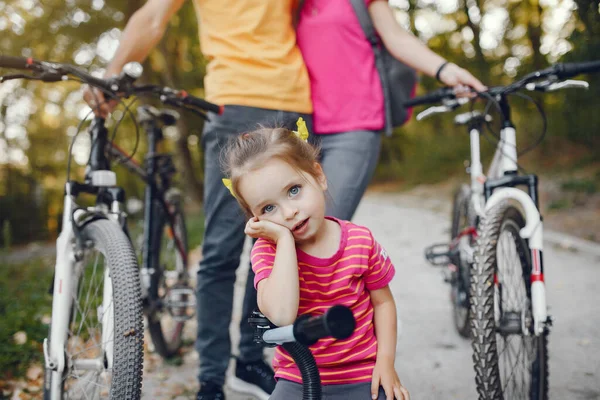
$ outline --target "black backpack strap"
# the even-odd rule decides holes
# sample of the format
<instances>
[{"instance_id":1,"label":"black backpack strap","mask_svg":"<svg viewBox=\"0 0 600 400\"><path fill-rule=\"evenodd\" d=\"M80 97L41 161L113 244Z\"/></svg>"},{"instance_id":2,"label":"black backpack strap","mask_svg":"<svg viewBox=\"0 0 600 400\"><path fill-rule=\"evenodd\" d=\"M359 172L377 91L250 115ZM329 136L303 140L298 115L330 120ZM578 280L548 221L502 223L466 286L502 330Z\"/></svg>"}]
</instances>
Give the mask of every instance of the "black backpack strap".
<instances>
[{"instance_id":1,"label":"black backpack strap","mask_svg":"<svg viewBox=\"0 0 600 400\"><path fill-rule=\"evenodd\" d=\"M295 10L293 10L292 19L292 21L294 29L296 29L298 25L299 22L302 9L306 0L299 0L298 2Z\"/></svg>"},{"instance_id":2,"label":"black backpack strap","mask_svg":"<svg viewBox=\"0 0 600 400\"><path fill-rule=\"evenodd\" d=\"M350 0L360 24L366 37L373 47L379 46L379 39L377 35L370 16L368 10L365 0Z\"/></svg>"},{"instance_id":3,"label":"black backpack strap","mask_svg":"<svg viewBox=\"0 0 600 400\"><path fill-rule=\"evenodd\" d=\"M370 43L374 51L376 67L377 68L383 89L384 99L385 123L384 130L387 136L391 135L393 130L391 112L390 87L385 71L385 67L383 63L382 45L373 25L365 0L350 0L360 24L367 39Z\"/></svg>"}]
</instances>

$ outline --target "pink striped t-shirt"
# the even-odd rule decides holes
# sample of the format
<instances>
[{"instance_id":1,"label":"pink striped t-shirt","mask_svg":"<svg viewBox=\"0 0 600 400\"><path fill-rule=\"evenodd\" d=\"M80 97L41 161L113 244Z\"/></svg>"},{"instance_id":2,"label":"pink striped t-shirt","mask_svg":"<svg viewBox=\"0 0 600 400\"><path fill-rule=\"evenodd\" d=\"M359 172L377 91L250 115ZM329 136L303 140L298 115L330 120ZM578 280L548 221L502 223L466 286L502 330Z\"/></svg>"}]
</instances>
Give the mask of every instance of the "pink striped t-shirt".
<instances>
[{"instance_id":1,"label":"pink striped t-shirt","mask_svg":"<svg viewBox=\"0 0 600 400\"><path fill-rule=\"evenodd\" d=\"M300 295L298 314L320 315L332 306L338 304L345 305L351 309L356 320L355 332L346 340L337 340L333 338L323 338L310 347L318 366L323 384L343 384L363 382L370 382L376 359L377 341L374 331L374 311L370 298L370 291L383 288L388 285L396 272L388 255L381 245L375 241L369 229L349 222L326 217L340 224L342 232L340 244L336 253L329 258L317 258L297 249ZM270 275L274 262L276 250L275 244L264 239L258 239L251 252L252 267L255 274L254 286ZM286 351L279 346L276 350L273 365L276 378L282 378L301 383L301 375L295 363Z\"/></svg>"},{"instance_id":2,"label":"pink striped t-shirt","mask_svg":"<svg viewBox=\"0 0 600 400\"><path fill-rule=\"evenodd\" d=\"M349 0L306 0L303 5L297 29L297 41L309 73L313 106L313 129L316 134L327 134L358 130L381 130L384 126L384 99L382 85L376 68L373 50L360 25L359 21ZM365 0L368 6L373 0Z\"/></svg>"}]
</instances>

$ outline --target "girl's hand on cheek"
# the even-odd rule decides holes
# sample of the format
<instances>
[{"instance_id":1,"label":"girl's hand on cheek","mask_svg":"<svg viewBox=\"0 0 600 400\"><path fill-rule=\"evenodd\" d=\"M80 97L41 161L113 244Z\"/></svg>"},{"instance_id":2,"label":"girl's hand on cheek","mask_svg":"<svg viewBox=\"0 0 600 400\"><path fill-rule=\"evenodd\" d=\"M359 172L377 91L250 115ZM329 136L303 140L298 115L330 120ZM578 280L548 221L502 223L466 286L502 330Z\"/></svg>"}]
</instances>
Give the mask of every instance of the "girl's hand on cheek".
<instances>
[{"instance_id":1,"label":"girl's hand on cheek","mask_svg":"<svg viewBox=\"0 0 600 400\"><path fill-rule=\"evenodd\" d=\"M287 228L281 225L265 220L259 220L258 217L252 217L247 223L245 229L245 234L253 238L263 238L271 241L276 243L283 237L287 235L291 235L291 231Z\"/></svg>"}]
</instances>

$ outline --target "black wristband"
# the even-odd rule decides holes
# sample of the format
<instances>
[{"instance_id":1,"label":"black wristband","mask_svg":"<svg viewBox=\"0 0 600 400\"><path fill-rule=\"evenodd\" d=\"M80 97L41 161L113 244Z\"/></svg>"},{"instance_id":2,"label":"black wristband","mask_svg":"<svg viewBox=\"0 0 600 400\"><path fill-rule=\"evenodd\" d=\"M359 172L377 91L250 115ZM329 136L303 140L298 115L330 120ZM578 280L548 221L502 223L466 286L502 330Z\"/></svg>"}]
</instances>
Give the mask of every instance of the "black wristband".
<instances>
[{"instance_id":1,"label":"black wristband","mask_svg":"<svg viewBox=\"0 0 600 400\"><path fill-rule=\"evenodd\" d=\"M449 61L445 61L445 62L441 64L437 71L435 75L436 80L441 82L440 77L440 75L443 69L450 63Z\"/></svg>"}]
</instances>

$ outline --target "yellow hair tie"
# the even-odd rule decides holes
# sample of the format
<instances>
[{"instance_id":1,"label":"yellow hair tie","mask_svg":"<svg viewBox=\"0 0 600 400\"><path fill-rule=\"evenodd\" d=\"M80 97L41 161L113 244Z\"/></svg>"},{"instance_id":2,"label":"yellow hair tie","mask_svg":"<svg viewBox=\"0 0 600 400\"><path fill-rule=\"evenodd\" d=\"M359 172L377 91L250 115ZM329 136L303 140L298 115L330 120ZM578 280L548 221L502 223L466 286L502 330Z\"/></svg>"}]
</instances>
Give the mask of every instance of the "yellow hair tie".
<instances>
[{"instance_id":1,"label":"yellow hair tie","mask_svg":"<svg viewBox=\"0 0 600 400\"><path fill-rule=\"evenodd\" d=\"M230 192L233 197L236 197L233 190L232 185L232 183L230 179L223 178L222 181L224 185Z\"/></svg>"},{"instance_id":2,"label":"yellow hair tie","mask_svg":"<svg viewBox=\"0 0 600 400\"><path fill-rule=\"evenodd\" d=\"M300 118L297 121L297 131L294 131L297 137L306 142L308 140L309 134L306 124L302 117L298 117Z\"/></svg>"}]
</instances>

